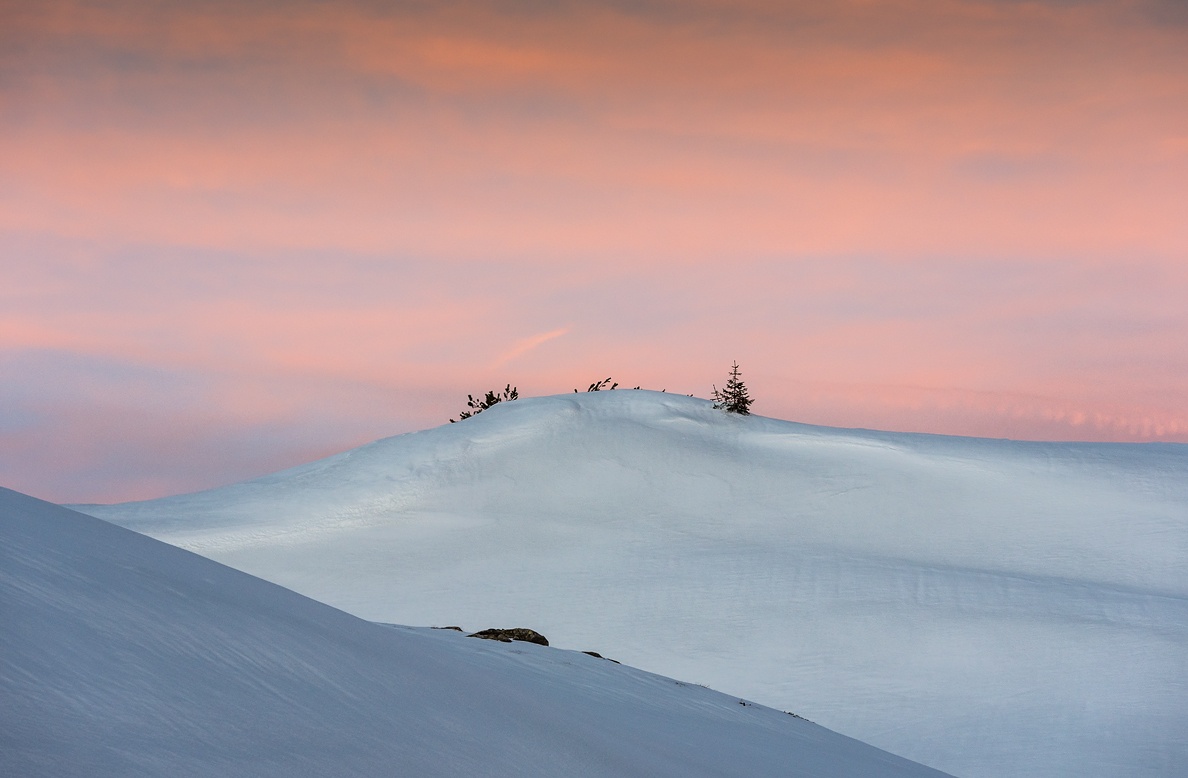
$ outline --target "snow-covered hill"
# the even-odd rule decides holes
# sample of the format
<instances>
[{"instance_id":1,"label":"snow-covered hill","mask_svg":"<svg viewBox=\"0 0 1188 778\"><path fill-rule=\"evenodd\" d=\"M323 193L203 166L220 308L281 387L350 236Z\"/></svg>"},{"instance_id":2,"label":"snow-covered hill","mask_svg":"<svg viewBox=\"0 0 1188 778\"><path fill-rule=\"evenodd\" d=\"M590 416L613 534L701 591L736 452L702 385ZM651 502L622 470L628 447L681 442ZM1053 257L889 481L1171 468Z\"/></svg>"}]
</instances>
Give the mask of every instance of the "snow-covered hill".
<instances>
[{"instance_id":1,"label":"snow-covered hill","mask_svg":"<svg viewBox=\"0 0 1188 778\"><path fill-rule=\"evenodd\" d=\"M371 624L279 587L118 527L6 490L0 490L0 614L0 775L24 778L82 776L404 776L719 776L750 775L930 778L942 774L775 710L578 653L526 644L470 640L458 633Z\"/></svg>"},{"instance_id":2,"label":"snow-covered hill","mask_svg":"<svg viewBox=\"0 0 1188 778\"><path fill-rule=\"evenodd\" d=\"M696 398L623 390L505 402L465 422L380 441L341 455L244 484L145 503L82 507L90 513L190 549L372 620L418 624L527 625L564 647L598 650L639 667L701 683L809 717L828 727L966 778L1042 776L1188 776L1188 446L1180 445L1044 444L817 428L769 419L726 416Z\"/></svg>"}]
</instances>

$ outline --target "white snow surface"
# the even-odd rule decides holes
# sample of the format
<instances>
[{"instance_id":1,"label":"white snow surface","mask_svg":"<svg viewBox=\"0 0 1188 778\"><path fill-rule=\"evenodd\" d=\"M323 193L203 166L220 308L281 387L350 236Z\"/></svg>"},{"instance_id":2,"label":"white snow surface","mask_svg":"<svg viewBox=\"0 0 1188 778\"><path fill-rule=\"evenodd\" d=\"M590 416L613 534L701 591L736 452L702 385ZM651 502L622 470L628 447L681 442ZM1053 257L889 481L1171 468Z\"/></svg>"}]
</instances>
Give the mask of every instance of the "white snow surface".
<instances>
[{"instance_id":1,"label":"white snow surface","mask_svg":"<svg viewBox=\"0 0 1188 778\"><path fill-rule=\"evenodd\" d=\"M534 627L562 647L594 650L648 670L703 684L799 714L837 731L965 778L1188 776L1188 446L1173 444L1054 444L834 429L721 413L704 400L644 391L616 391L508 401L463 422L387 439L323 460L239 485L141 503L79 509L181 546L376 622Z\"/></svg>"},{"instance_id":2,"label":"white snow surface","mask_svg":"<svg viewBox=\"0 0 1188 778\"><path fill-rule=\"evenodd\" d=\"M0 613L0 775L24 778L80 776L456 776L719 776L750 775L930 778L941 774L779 711L568 650L469 639L456 632L372 624L269 583L136 533L8 490L0 490Z\"/></svg>"}]
</instances>

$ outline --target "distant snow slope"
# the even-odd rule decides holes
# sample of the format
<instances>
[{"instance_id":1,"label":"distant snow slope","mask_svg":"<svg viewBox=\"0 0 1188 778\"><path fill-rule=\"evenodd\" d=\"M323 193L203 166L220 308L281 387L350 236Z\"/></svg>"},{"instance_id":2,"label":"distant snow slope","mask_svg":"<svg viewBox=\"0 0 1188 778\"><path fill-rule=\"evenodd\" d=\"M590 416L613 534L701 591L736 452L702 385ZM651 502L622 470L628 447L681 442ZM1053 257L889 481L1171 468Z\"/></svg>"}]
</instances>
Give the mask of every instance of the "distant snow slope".
<instances>
[{"instance_id":1,"label":"distant snow slope","mask_svg":"<svg viewBox=\"0 0 1188 778\"><path fill-rule=\"evenodd\" d=\"M526 644L470 640L457 633L371 624L263 581L118 527L6 490L0 490L0 614L0 775L27 778L42 776L417 776L828 776L926 778L942 774L799 719L719 693L572 652Z\"/></svg>"},{"instance_id":2,"label":"distant snow slope","mask_svg":"<svg viewBox=\"0 0 1188 778\"><path fill-rule=\"evenodd\" d=\"M819 428L761 418L726 417L701 399L621 390L506 402L464 422L394 438L248 483L169 499L82 510L183 546L373 620L420 624L521 625L537 628L563 647L598 650L634 665L749 697L966 778L1061 776L1186 776L1188 767L1188 446L1030 443Z\"/></svg>"}]
</instances>

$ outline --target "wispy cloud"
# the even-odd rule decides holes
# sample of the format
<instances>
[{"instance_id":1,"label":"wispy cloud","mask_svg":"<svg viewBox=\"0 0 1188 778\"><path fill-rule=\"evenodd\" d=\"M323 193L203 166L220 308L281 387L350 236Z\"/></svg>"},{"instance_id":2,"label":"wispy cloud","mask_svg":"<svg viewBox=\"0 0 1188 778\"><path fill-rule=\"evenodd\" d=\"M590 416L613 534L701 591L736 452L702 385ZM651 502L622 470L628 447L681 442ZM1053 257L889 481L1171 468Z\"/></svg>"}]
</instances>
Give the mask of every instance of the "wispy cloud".
<instances>
[{"instance_id":1,"label":"wispy cloud","mask_svg":"<svg viewBox=\"0 0 1188 778\"><path fill-rule=\"evenodd\" d=\"M567 334L571 331L571 327L563 327L522 339L518 341L509 349L500 355L492 364L492 368L502 366L537 348L543 344Z\"/></svg>"}]
</instances>

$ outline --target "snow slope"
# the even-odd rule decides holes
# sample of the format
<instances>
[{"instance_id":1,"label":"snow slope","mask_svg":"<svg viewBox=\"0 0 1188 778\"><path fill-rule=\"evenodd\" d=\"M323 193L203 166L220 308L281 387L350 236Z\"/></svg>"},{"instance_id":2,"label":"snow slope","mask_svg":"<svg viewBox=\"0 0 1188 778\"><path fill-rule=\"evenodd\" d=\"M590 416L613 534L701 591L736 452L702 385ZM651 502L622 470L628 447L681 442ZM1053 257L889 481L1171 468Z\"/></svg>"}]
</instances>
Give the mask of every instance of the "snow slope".
<instances>
[{"instance_id":1,"label":"snow slope","mask_svg":"<svg viewBox=\"0 0 1188 778\"><path fill-rule=\"evenodd\" d=\"M531 626L565 647L597 650L638 667L705 684L803 715L838 731L960 776L1184 776L1188 768L1188 446L1030 443L820 428L761 418L726 417L701 399L621 390L506 402L464 422L390 439L249 483L150 502L81 509L276 582L368 619L403 623Z\"/></svg>"},{"instance_id":2,"label":"snow slope","mask_svg":"<svg viewBox=\"0 0 1188 778\"><path fill-rule=\"evenodd\" d=\"M754 775L930 778L942 774L774 710L571 651L469 639L458 633L372 624L245 574L138 534L10 491L0 489L0 613L0 774L7 776L376 776L380 775L613 776L709 776Z\"/></svg>"}]
</instances>

